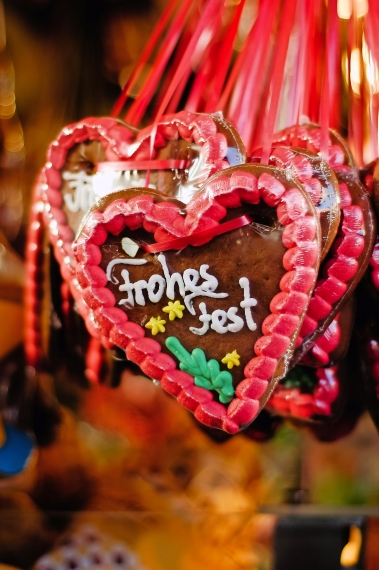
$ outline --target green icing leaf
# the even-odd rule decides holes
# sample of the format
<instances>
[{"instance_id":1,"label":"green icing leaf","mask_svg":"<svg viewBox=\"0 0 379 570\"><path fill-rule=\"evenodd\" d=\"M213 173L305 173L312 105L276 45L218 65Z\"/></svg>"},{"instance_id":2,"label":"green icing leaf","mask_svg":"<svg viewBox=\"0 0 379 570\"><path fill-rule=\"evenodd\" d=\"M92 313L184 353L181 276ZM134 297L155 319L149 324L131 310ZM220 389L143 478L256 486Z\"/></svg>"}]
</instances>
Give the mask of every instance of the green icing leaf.
<instances>
[{"instance_id":1,"label":"green icing leaf","mask_svg":"<svg viewBox=\"0 0 379 570\"><path fill-rule=\"evenodd\" d=\"M220 365L218 361L214 359L207 361L203 350L199 348L195 348L191 354L185 349L176 337L168 337L165 343L167 347L176 357L179 361L179 365L180 369L190 374L194 377L194 381L195 385L209 390L214 390L218 392L220 402L225 404L230 402L234 395L234 390L231 373L227 371L220 371Z\"/></svg>"},{"instance_id":2,"label":"green icing leaf","mask_svg":"<svg viewBox=\"0 0 379 570\"><path fill-rule=\"evenodd\" d=\"M300 366L296 366L292 369L291 369L284 379L280 382L287 388L299 388L302 392L307 393L312 393L314 389L318 379L311 377L304 368Z\"/></svg>"}]
</instances>

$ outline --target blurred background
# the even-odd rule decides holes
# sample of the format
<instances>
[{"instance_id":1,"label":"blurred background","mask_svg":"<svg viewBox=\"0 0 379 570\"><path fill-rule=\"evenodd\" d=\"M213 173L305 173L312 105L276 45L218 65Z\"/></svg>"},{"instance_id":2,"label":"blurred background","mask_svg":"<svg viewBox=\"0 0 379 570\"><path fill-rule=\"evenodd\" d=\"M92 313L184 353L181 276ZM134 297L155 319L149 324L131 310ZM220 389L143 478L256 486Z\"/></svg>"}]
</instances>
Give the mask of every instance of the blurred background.
<instances>
[{"instance_id":1,"label":"blurred background","mask_svg":"<svg viewBox=\"0 0 379 570\"><path fill-rule=\"evenodd\" d=\"M276 514L265 514L272 506L305 502L327 506L374 506L379 504L379 444L377 432L367 414L342 422L331 437L277 422L265 427L265 442L258 442L241 435L230 438L207 433L176 402L145 378L130 370L123 373L119 387L73 383L67 378L36 377L31 369L22 374L22 347L23 256L34 180L45 159L47 145L65 125L90 115L108 115L166 3L162 0L5 0L0 7L0 343L0 408L5 419L35 436L35 458L20 475L0 477L0 564L25 568L78 568L88 555L87 565L96 565L157 570L203 568L223 570L273 568L272 543Z\"/></svg>"}]
</instances>

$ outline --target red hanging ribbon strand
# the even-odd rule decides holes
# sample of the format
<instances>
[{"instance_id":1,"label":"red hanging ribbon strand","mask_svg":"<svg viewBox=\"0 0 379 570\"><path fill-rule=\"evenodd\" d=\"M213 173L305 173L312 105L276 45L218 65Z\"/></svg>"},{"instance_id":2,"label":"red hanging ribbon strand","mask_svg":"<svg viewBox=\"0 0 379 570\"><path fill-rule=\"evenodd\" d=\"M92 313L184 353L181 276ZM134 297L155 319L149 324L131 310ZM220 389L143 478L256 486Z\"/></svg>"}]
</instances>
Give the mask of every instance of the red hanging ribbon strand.
<instances>
[{"instance_id":1,"label":"red hanging ribbon strand","mask_svg":"<svg viewBox=\"0 0 379 570\"><path fill-rule=\"evenodd\" d=\"M136 171L159 170L163 170L186 169L191 165L191 161L185 160L179 160L172 159L170 160L146 160L134 161L136 160L127 161L99 162L96 169L97 172L112 171Z\"/></svg>"},{"instance_id":2,"label":"red hanging ribbon strand","mask_svg":"<svg viewBox=\"0 0 379 570\"><path fill-rule=\"evenodd\" d=\"M142 72L161 37L165 29L177 6L178 2L170 1L167 6L166 9L158 21L149 40L144 49L135 67L125 85L112 110L110 114L111 117L117 117L121 112L130 93L140 77L141 77Z\"/></svg>"},{"instance_id":3,"label":"red hanging ribbon strand","mask_svg":"<svg viewBox=\"0 0 379 570\"><path fill-rule=\"evenodd\" d=\"M240 0L234 14L227 33L223 39L221 49L217 55L217 71L214 75L212 88L210 90L210 95L206 102L204 112L209 113L215 112L218 110L217 103L225 80L232 55L234 42L237 34L241 17L245 3L245 0Z\"/></svg>"},{"instance_id":4,"label":"red hanging ribbon strand","mask_svg":"<svg viewBox=\"0 0 379 570\"><path fill-rule=\"evenodd\" d=\"M277 112L283 79L285 65L289 42L294 19L297 0L287 0L284 4L281 26L278 34L275 57L271 86L271 95L268 106L266 108L267 112L264 130L261 163L268 164L271 148Z\"/></svg>"},{"instance_id":5,"label":"red hanging ribbon strand","mask_svg":"<svg viewBox=\"0 0 379 570\"><path fill-rule=\"evenodd\" d=\"M161 78L167 64L178 42L183 29L184 23L194 4L194 0L184 0L180 7L164 41L161 49L152 67L150 72L147 76L140 93L125 116L125 121L133 125L137 125L140 121L146 110L153 96L157 86Z\"/></svg>"},{"instance_id":6,"label":"red hanging ribbon strand","mask_svg":"<svg viewBox=\"0 0 379 570\"><path fill-rule=\"evenodd\" d=\"M174 239L159 243L149 244L144 244L140 246L146 253L157 253L173 249L174 250L181 250L190 245L196 246L205 238L211 239L218 235L224 234L233 230L241 228L252 223L252 219L246 215L237 218L202 231L183 237Z\"/></svg>"}]
</instances>

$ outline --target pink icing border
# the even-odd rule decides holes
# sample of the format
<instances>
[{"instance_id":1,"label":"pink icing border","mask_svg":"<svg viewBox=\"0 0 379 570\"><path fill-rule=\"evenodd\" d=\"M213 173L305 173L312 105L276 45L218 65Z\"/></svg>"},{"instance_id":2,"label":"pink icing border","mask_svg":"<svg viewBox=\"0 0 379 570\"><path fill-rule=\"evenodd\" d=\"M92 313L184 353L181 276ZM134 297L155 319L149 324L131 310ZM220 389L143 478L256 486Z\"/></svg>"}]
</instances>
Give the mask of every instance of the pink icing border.
<instances>
[{"instance_id":1,"label":"pink icing border","mask_svg":"<svg viewBox=\"0 0 379 570\"><path fill-rule=\"evenodd\" d=\"M338 397L340 390L340 381L338 373L339 369L338 365L333 367L321 368L315 369L314 372L318 380L312 394L304 393L298 388L287 388L283 385L279 384L276 388L271 397L268 404L283 416L290 416L303 419L309 419L316 415L332 416L333 412L332 406Z\"/></svg>"},{"instance_id":2,"label":"pink icing border","mask_svg":"<svg viewBox=\"0 0 379 570\"><path fill-rule=\"evenodd\" d=\"M139 132L135 140L133 140L133 132L124 124L115 119L91 117L64 128L55 140L50 144L47 155L47 162L42 172L47 183L41 185L41 197L45 204L44 219L54 251L54 255L60 265L62 277L68 283L81 315L88 317L88 308L82 299L75 274L75 262L71 246L74 238L74 234L62 209L63 198L60 190L62 183L60 170L65 164L67 153L74 145L87 140L96 140L101 142L105 148L107 160L119 160L125 158L131 158L141 160L150 158L150 138L152 126ZM176 114L163 117L158 126L153 148L158 148L164 145L166 141L175 140L180 137L189 142L194 142L201 146L206 170L210 170L209 176L218 170L230 166L224 159L227 151L227 143L224 135L217 132L217 125L209 115L202 115L183 111ZM91 333L97 336L96 326L92 320Z\"/></svg>"},{"instance_id":3,"label":"pink icing border","mask_svg":"<svg viewBox=\"0 0 379 570\"><path fill-rule=\"evenodd\" d=\"M81 234L73 246L77 262L77 277L82 290L83 298L93 312L93 316L106 340L124 349L128 358L139 365L145 374L160 381L163 388L178 399L180 403L195 414L196 418L207 425L235 433L254 419L260 408L259 400L273 387L269 386L279 361L293 345L293 339L301 325L317 275L320 256L319 228L314 210L306 196L297 188L287 189L263 167L247 165L243 168L234 167L212 177L201 192L187 205L187 217L182 216L177 206L168 202L154 203L153 197L143 193L129 200L117 199L108 206L104 212L94 211L88 218ZM271 300L270 313L262 325L263 334L254 345L255 356L244 368L246 378L236 387L236 396L227 407L213 400L213 393L194 385L193 377L177 369L174 359L161 351L161 344L152 338L145 338L145 331L140 325L128 321L127 313L115 307L116 299L106 286L107 280L105 272L100 268L101 252L99 246L105 243L109 232L117 236L126 226L133 230L142 227L153 233L156 242L192 234L216 225L226 215L226 208L238 207L243 202L258 204L261 197L270 207L276 207L279 222L286 227L283 233L283 243L287 250L282 261L286 272L280 282L281 291ZM252 173L261 167L265 172L258 177Z\"/></svg>"}]
</instances>

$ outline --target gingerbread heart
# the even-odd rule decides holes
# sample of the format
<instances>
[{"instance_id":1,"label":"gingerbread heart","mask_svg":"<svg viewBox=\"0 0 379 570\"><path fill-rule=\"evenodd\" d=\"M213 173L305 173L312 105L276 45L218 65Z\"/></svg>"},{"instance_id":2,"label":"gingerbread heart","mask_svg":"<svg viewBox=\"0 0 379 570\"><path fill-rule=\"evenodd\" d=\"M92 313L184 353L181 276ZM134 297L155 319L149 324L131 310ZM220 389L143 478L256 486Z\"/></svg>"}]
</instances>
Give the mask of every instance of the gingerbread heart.
<instances>
[{"instance_id":1,"label":"gingerbread heart","mask_svg":"<svg viewBox=\"0 0 379 570\"><path fill-rule=\"evenodd\" d=\"M369 196L360 182L353 174L345 171L336 172L340 187L342 223L334 243L320 270L320 277L317 282L298 340L298 346L294 354L293 363L299 362L306 353L311 350L317 339L322 335L354 291L367 268L370 261L376 234L376 222Z\"/></svg>"},{"instance_id":2,"label":"gingerbread heart","mask_svg":"<svg viewBox=\"0 0 379 570\"><path fill-rule=\"evenodd\" d=\"M305 187L319 215L322 237L322 244L321 261L325 258L336 236L340 220L340 196L338 182L334 173L325 161L319 156L308 150L293 147L277 146L271 150L269 164L287 169L295 175Z\"/></svg>"},{"instance_id":3,"label":"gingerbread heart","mask_svg":"<svg viewBox=\"0 0 379 570\"><path fill-rule=\"evenodd\" d=\"M341 223L335 241L321 267L320 274L302 329L297 341L298 345L292 361L293 364L299 362L308 351L312 350L317 339L324 333L355 289L368 265L373 247L376 229L376 222L369 196L360 182L352 156L342 137L330 128L328 140L328 164L335 172L339 186L341 201ZM274 136L275 141L296 146L303 146L314 152L319 152L321 145L321 129L316 125L296 125L284 130Z\"/></svg>"},{"instance_id":4,"label":"gingerbread heart","mask_svg":"<svg viewBox=\"0 0 379 570\"><path fill-rule=\"evenodd\" d=\"M146 186L147 169L151 168L150 186L160 185L161 190L170 195L183 194L191 196L207 178L217 171L228 166L245 162L245 153L242 141L233 127L223 119L222 114L210 115L182 112L177 114L163 117L152 133L152 126L139 132L118 120L107 118L89 118L64 128L49 148L44 173L47 182L42 188L42 198L45 203L45 220L56 258L60 265L63 278L70 284L71 291L76 301L80 302L75 279L75 262L71 249L71 244L85 214L97 199L121 188ZM85 312L85 306L80 306L80 312Z\"/></svg>"},{"instance_id":5,"label":"gingerbread heart","mask_svg":"<svg viewBox=\"0 0 379 570\"><path fill-rule=\"evenodd\" d=\"M307 149L316 154L320 153L322 136L320 126L312 123L307 123L302 125L294 125L279 132L274 135L274 143L280 143L285 145ZM356 175L356 166L351 151L343 138L338 132L333 129L329 129L328 140L328 157L327 161L329 165L334 171L345 172L354 172Z\"/></svg>"},{"instance_id":6,"label":"gingerbread heart","mask_svg":"<svg viewBox=\"0 0 379 570\"><path fill-rule=\"evenodd\" d=\"M229 168L213 176L186 206L154 191L129 190L103 199L100 210L95 206L84 221L82 230L74 245L77 267L77 277L84 300L92 312L87 324L91 328L92 320L102 333L104 343L125 350L128 359L138 364L145 374L157 381L203 423L234 434L253 420L264 405L278 380L285 375L317 275L320 257L320 228L313 204L300 184L283 170L268 166L250 164Z\"/></svg>"}]
</instances>

